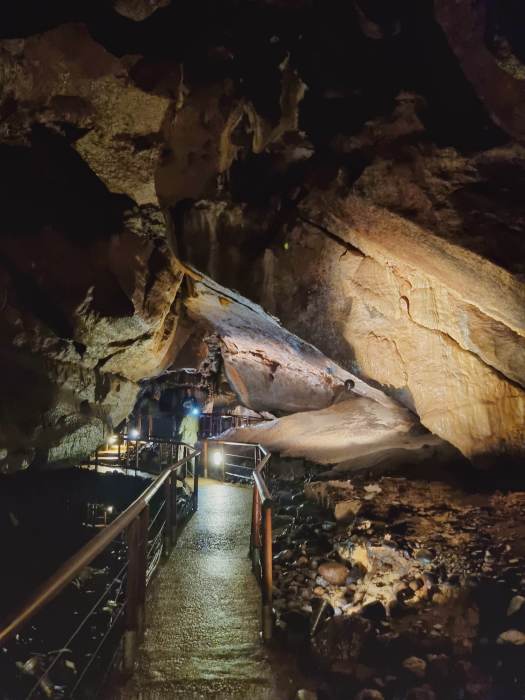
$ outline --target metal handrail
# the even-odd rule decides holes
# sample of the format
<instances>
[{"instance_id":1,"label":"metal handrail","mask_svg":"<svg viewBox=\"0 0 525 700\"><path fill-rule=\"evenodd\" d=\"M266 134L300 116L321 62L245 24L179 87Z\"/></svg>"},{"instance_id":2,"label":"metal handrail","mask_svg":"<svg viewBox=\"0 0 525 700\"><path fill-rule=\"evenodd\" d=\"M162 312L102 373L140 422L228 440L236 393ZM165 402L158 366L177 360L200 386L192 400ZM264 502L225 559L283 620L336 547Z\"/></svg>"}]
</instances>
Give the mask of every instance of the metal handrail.
<instances>
[{"instance_id":1,"label":"metal handrail","mask_svg":"<svg viewBox=\"0 0 525 700\"><path fill-rule=\"evenodd\" d=\"M148 507L151 500L172 474L182 467L190 460L199 456L200 451L195 450L171 466L166 468L140 496L109 525L96 535L71 557L45 582L40 586L26 604L13 616L11 620L0 629L0 644L4 644L12 636L37 613L41 610L52 600L87 566L98 556L99 556L114 539L125 531Z\"/></svg>"},{"instance_id":2,"label":"metal handrail","mask_svg":"<svg viewBox=\"0 0 525 700\"><path fill-rule=\"evenodd\" d=\"M229 441L212 439L210 437L209 442L214 444L220 444L236 446L241 446L249 448L250 447L258 447L266 452L262 446L257 444L252 443L234 442Z\"/></svg>"},{"instance_id":3,"label":"metal handrail","mask_svg":"<svg viewBox=\"0 0 525 700\"><path fill-rule=\"evenodd\" d=\"M263 508L270 507L272 504L272 500L271 495L265 481L263 477L259 471L254 471L253 477L260 501Z\"/></svg>"}]
</instances>

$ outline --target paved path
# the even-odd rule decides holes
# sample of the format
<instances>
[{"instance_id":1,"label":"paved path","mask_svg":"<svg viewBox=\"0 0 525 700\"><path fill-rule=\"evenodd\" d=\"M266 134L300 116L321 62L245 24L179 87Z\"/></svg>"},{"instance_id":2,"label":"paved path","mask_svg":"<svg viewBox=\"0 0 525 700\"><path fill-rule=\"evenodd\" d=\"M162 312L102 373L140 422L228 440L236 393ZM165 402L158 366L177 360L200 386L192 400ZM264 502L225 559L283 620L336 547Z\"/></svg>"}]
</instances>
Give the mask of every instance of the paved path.
<instances>
[{"instance_id":1,"label":"paved path","mask_svg":"<svg viewBox=\"0 0 525 700\"><path fill-rule=\"evenodd\" d=\"M168 698L238 700L278 700L290 697L291 680L281 673L278 681L259 638L260 620L260 593L247 556L250 527L251 491L246 488L201 479L199 491L199 509L186 527L168 561L158 572L153 595L149 601L148 626L144 643L140 651L138 670L122 689L112 692L111 698L126 700L163 700Z\"/></svg>"}]
</instances>

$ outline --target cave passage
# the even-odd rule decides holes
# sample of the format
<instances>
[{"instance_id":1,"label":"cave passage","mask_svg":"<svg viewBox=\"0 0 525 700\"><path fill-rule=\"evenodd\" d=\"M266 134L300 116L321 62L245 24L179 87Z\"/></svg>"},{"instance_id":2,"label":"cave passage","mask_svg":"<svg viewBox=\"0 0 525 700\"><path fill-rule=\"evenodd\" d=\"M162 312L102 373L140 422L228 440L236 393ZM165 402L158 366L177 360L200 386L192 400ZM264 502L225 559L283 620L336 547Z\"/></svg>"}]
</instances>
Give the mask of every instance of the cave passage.
<instances>
[{"instance_id":1,"label":"cave passage","mask_svg":"<svg viewBox=\"0 0 525 700\"><path fill-rule=\"evenodd\" d=\"M260 645L260 591L247 555L249 544L249 525L251 514L251 490L235 485L201 478L199 489L199 508L183 531L169 560L159 573L149 603L149 624L144 643L139 651L137 668L132 678L121 688L113 688L107 697L126 699L160 696L179 698L253 698L257 700L286 698L287 683L278 678L274 661Z\"/></svg>"},{"instance_id":2,"label":"cave passage","mask_svg":"<svg viewBox=\"0 0 525 700\"><path fill-rule=\"evenodd\" d=\"M167 700L176 697L198 700L525 700L525 0L13 0L0 3L0 596L0 700ZM247 556L252 479L255 483L250 553L262 581L262 610ZM249 465L234 463L224 444L236 445ZM144 640L144 608L150 615Z\"/></svg>"}]
</instances>

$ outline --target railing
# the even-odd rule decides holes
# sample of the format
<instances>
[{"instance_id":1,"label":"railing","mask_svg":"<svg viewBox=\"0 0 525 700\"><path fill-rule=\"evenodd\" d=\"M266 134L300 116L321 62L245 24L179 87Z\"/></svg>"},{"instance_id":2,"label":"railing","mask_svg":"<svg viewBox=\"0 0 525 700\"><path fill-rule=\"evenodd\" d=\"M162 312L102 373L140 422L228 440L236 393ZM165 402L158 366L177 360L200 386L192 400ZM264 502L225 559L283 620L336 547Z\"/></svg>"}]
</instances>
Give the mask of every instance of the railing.
<instances>
[{"instance_id":1,"label":"railing","mask_svg":"<svg viewBox=\"0 0 525 700\"><path fill-rule=\"evenodd\" d=\"M262 600L262 628L264 641L268 641L272 638L273 626L272 595L273 581L272 510L272 499L265 478L271 455L260 444L238 443L216 440L204 440L202 450L205 475L223 480L227 477L238 479L245 483L253 483L253 490L249 555L252 562L252 568L261 586Z\"/></svg>"},{"instance_id":2,"label":"railing","mask_svg":"<svg viewBox=\"0 0 525 700\"><path fill-rule=\"evenodd\" d=\"M203 445L203 453L205 469L205 475L220 480L238 480L245 483L253 483L253 474L263 455L264 450L259 444L230 442L219 440L204 440Z\"/></svg>"},{"instance_id":3,"label":"railing","mask_svg":"<svg viewBox=\"0 0 525 700\"><path fill-rule=\"evenodd\" d=\"M163 470L135 501L110 524L103 529L57 570L54 575L43 584L31 598L0 630L0 646L22 633L30 622L39 624L36 615L48 616L47 623L64 616L57 606L59 593L71 590L70 584L80 580L86 571L104 572L93 603L87 606L81 621L69 635L66 643L61 643L57 651L38 655L29 660L33 664L23 669L31 679L31 686L25 696L26 700L42 693L51 698L50 691L54 686L54 673L65 668L76 669L64 694L70 698L75 695L93 666L100 663L101 651L110 636L119 638L118 629L123 632L122 655L122 669L128 673L133 670L137 647L144 633L146 589L164 552L167 556L176 540L179 517L177 499L177 481L186 480L188 465L201 453L184 446L188 454ZM81 649L86 631L93 637L93 622L104 614L105 628L98 632L87 656L82 654L88 660L79 668L71 658L77 644ZM191 509L196 511L198 504L198 469L193 469L193 488L191 494ZM95 562L105 568L96 570L89 566ZM109 663L114 662L119 644ZM108 668L95 670L98 676Z\"/></svg>"},{"instance_id":4,"label":"railing","mask_svg":"<svg viewBox=\"0 0 525 700\"><path fill-rule=\"evenodd\" d=\"M199 433L203 439L217 436L229 429L243 427L255 424L262 422L261 418L230 414L208 413L202 413L200 419L200 426Z\"/></svg>"},{"instance_id":5,"label":"railing","mask_svg":"<svg viewBox=\"0 0 525 700\"><path fill-rule=\"evenodd\" d=\"M272 590L273 586L273 555L272 532L272 498L264 477L264 473L270 460L271 455L259 446L261 457L253 474L254 479L250 544L250 553L253 569L260 582L262 595L262 624L263 637L266 642L271 639L273 630Z\"/></svg>"},{"instance_id":6,"label":"railing","mask_svg":"<svg viewBox=\"0 0 525 700\"><path fill-rule=\"evenodd\" d=\"M163 471L161 467L185 457L190 446L171 439L154 436L142 437L132 437L125 433L112 436L105 449L98 448L82 467L93 469L97 471L110 471L116 468L122 469L126 473L136 473L140 471L157 474Z\"/></svg>"}]
</instances>

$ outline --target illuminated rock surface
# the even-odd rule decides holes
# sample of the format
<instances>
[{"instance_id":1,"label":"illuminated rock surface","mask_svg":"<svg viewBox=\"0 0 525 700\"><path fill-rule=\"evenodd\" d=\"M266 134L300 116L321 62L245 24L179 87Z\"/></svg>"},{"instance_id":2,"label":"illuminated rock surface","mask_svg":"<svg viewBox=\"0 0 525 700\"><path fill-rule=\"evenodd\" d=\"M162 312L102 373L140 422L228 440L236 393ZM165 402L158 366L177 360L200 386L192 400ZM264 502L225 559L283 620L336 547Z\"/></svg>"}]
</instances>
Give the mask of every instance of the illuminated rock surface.
<instances>
[{"instance_id":1,"label":"illuminated rock surface","mask_svg":"<svg viewBox=\"0 0 525 700\"><path fill-rule=\"evenodd\" d=\"M385 416L395 415L408 426L415 424L409 414L382 392L366 384L331 361L316 348L290 333L274 318L265 313L263 309L244 298L198 275L190 293L184 300L190 319L203 322L220 337L221 353L229 382L242 404L258 411L278 410L288 412L320 408L330 405L343 388L344 381L351 378L355 383L354 391L356 395L368 398L371 404L378 403L383 409Z\"/></svg>"},{"instance_id":2,"label":"illuminated rock surface","mask_svg":"<svg viewBox=\"0 0 525 700\"><path fill-rule=\"evenodd\" d=\"M236 441L259 442L269 450L285 457L301 457L320 464L337 464L337 471L383 465L408 464L427 460L435 462L457 459L456 451L437 437L428 433L418 425L409 411L400 407L392 408L366 397L357 397L321 410L295 413L273 421L266 421L258 425L228 431L223 437Z\"/></svg>"},{"instance_id":3,"label":"illuminated rock surface","mask_svg":"<svg viewBox=\"0 0 525 700\"><path fill-rule=\"evenodd\" d=\"M523 11L516 3L456 6L446 0L411 7L401 3L339 3L331 7L300 1L227 2L219 13L211 3L124 0L75 6L57 0L51 9L24 1L0 10L1 205L0 296L4 380L0 468L4 471L85 455L130 413L141 382L178 366L198 368L207 347L200 326L211 332L217 323L225 372L236 394L251 407L286 412L324 409L333 399L334 380L350 374L358 378L357 393L391 407L393 416L404 414L394 400L409 408L427 429L481 466L520 463L525 440L524 251L525 119L520 102L524 82ZM180 260L273 313L294 336L260 330L269 346L254 352L256 334L250 315L241 318L200 294L212 322L190 300L186 317ZM322 356L336 369L324 377ZM25 406L13 402L23 394Z\"/></svg>"}]
</instances>

